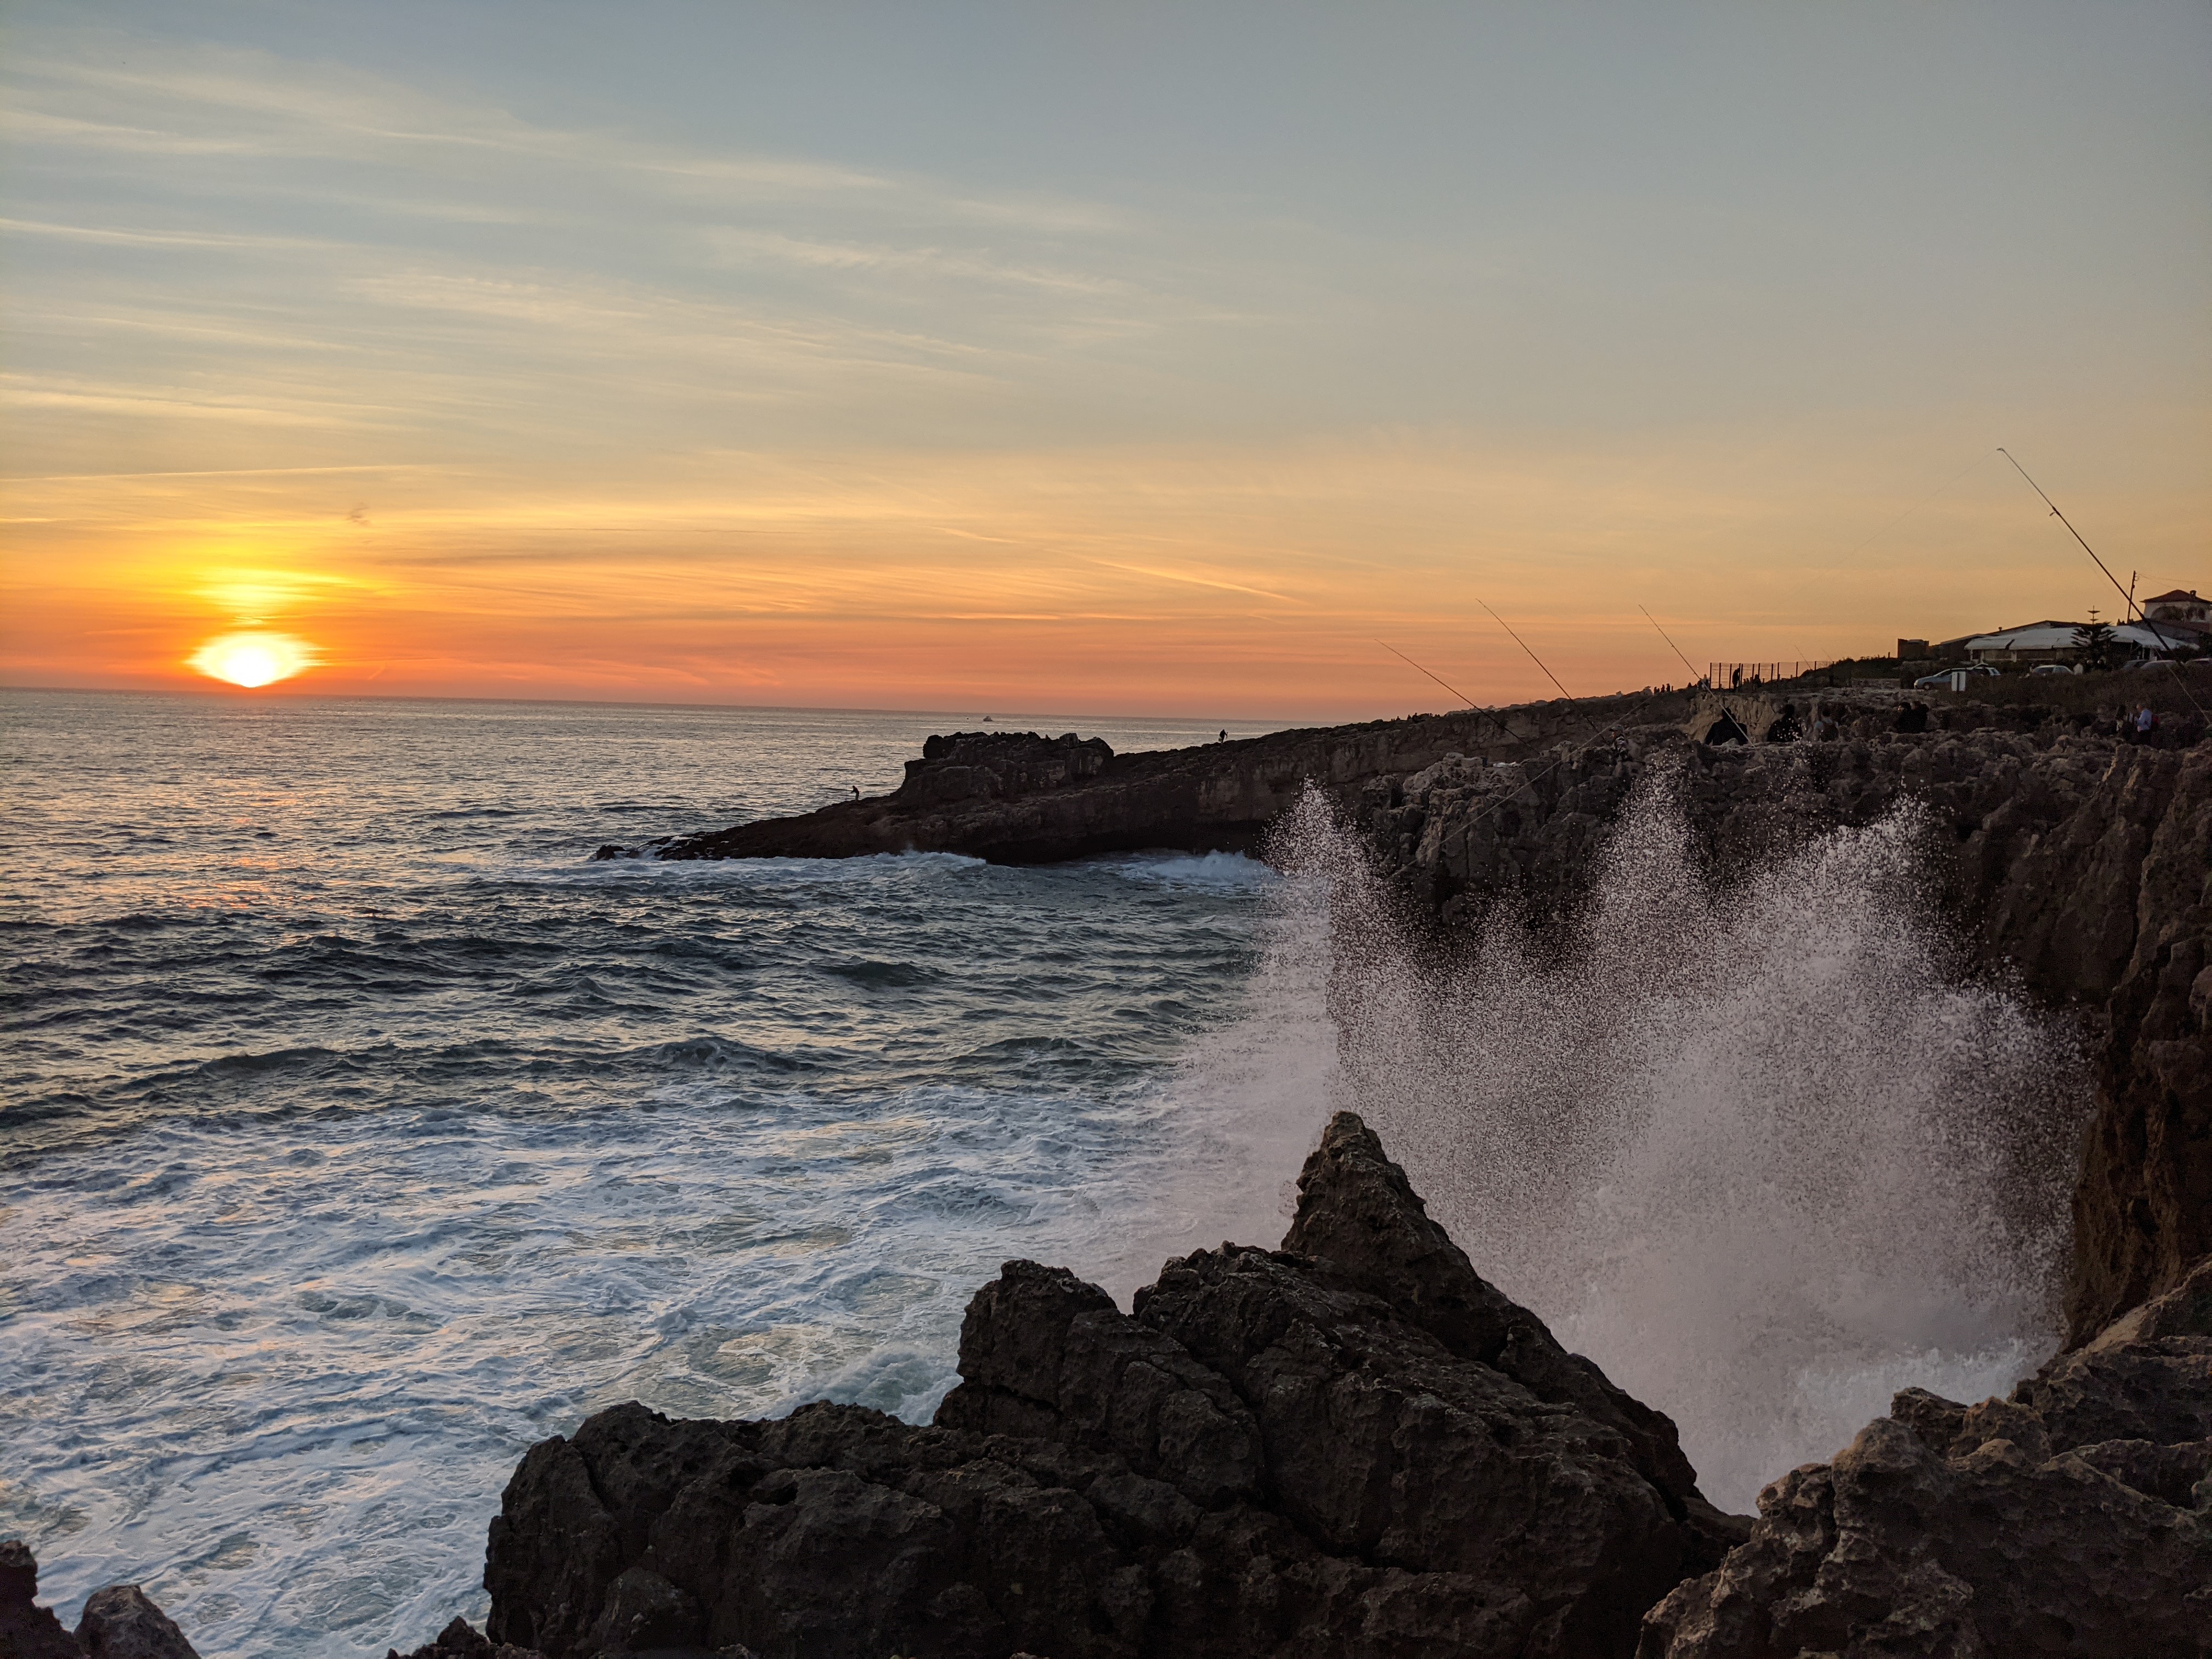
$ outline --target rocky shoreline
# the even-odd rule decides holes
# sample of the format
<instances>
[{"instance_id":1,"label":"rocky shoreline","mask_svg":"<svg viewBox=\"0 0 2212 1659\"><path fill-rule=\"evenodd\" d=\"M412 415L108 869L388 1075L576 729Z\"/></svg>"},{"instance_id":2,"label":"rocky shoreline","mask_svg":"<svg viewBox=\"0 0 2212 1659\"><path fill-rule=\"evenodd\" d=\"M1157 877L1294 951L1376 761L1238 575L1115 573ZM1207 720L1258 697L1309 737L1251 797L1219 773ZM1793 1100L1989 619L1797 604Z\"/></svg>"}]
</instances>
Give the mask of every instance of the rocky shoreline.
<instances>
[{"instance_id":1,"label":"rocky shoreline","mask_svg":"<svg viewBox=\"0 0 2212 1659\"><path fill-rule=\"evenodd\" d=\"M1607 831L1642 790L1672 791L1710 869L1723 880L1810 836L1917 802L1934 858L1934 898L2014 983L2098 1032L2094 1115L2082 1143L2062 1349L2008 1396L1972 1404L1908 1389L1832 1461L1778 1474L1753 1518L1724 1516L1705 1500L1665 1414L1629 1396L1479 1275L1363 1121L1340 1113L1300 1175L1297 1216L1278 1249L1230 1244L1170 1261L1127 1314L1064 1269L1012 1261L969 1304L956 1388L927 1427L825 1402L773 1421L681 1421L621 1406L532 1449L509 1484L489 1539L487 1632L456 1622L413 1659L597 1659L600 1656L1320 1659L1320 1655L1779 1659L1785 1656L2212 1655L2212 741L2184 717L2154 746L2123 745L2063 697L1918 707L1893 695L1844 692L1801 711L1681 694L1431 717L1119 757L1100 743L1003 732L934 738L894 795L597 856L820 856L942 848L1018 863L1144 848L1250 849L1310 785L1361 835L1391 888L1446 941L1502 903L1535 921L1570 914L1594 878ZM18 1544L0 1558L0 1654L191 1654L69 1634L32 1601L36 1565ZM1824 740L1715 744L1810 724Z\"/></svg>"}]
</instances>

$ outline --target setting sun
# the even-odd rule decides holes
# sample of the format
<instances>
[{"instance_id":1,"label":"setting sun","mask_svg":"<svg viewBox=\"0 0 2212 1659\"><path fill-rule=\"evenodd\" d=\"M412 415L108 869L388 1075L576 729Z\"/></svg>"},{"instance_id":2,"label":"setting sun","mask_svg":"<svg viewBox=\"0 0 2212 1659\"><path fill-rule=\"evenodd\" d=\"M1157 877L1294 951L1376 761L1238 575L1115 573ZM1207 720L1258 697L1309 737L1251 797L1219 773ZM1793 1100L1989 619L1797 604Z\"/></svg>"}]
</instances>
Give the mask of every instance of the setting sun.
<instances>
[{"instance_id":1,"label":"setting sun","mask_svg":"<svg viewBox=\"0 0 2212 1659\"><path fill-rule=\"evenodd\" d=\"M189 665L204 675L246 688L258 688L289 678L317 664L319 658L313 644L285 633L241 632L225 635L208 641L187 659Z\"/></svg>"}]
</instances>

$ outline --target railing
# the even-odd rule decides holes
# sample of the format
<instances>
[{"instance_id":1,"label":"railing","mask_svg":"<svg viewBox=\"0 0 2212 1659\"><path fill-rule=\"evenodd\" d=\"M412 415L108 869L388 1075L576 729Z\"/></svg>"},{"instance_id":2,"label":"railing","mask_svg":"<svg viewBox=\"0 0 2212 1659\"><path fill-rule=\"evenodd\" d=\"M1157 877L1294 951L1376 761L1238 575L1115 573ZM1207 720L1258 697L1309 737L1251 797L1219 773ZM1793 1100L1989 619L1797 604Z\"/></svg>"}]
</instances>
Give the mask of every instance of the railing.
<instances>
[{"instance_id":1,"label":"railing","mask_svg":"<svg viewBox=\"0 0 2212 1659\"><path fill-rule=\"evenodd\" d=\"M1800 660L1741 663L1712 663L1709 665L1708 684L1717 690L1735 690L1790 679L1830 667L1838 659Z\"/></svg>"}]
</instances>

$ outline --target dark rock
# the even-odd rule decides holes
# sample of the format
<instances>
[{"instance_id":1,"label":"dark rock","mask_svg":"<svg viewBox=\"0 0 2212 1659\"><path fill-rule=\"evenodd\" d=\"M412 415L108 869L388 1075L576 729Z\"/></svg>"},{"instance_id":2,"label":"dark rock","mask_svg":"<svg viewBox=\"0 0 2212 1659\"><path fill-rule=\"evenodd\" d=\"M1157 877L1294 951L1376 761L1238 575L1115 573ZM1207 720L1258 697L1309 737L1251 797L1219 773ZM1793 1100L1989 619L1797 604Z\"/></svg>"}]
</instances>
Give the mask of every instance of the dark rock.
<instances>
[{"instance_id":1,"label":"dark rock","mask_svg":"<svg viewBox=\"0 0 2212 1659\"><path fill-rule=\"evenodd\" d=\"M961 1382L927 1428L850 1406L812 1405L779 1422L681 1422L624 1406L532 1449L507 1488L488 1553L493 1637L567 1659L664 1647L746 1647L761 1656L1006 1656L1021 1650L1073 1659L1173 1653L1201 1659L1333 1655L1626 1656L1644 1608L1685 1576L1710 1570L1747 1527L1705 1504L1667 1419L1623 1395L1477 1275L1357 1118L1335 1118L1302 1176L1300 1211L1282 1251L1225 1246L1170 1262L1131 1316L1067 1272L1013 1261L972 1301L961 1334Z\"/></svg>"},{"instance_id":2,"label":"dark rock","mask_svg":"<svg viewBox=\"0 0 2212 1659\"><path fill-rule=\"evenodd\" d=\"M27 1544L19 1539L0 1542L0 1654L6 1659L82 1659L81 1650L50 1609L35 1604L38 1572L36 1559Z\"/></svg>"},{"instance_id":3,"label":"dark rock","mask_svg":"<svg viewBox=\"0 0 2212 1659\"><path fill-rule=\"evenodd\" d=\"M50 1609L35 1605L38 1565L33 1552L22 1540L0 1541L0 1659L198 1659L195 1650L177 1626L136 1584L112 1585L95 1590L88 1599L74 1637L67 1632Z\"/></svg>"},{"instance_id":4,"label":"dark rock","mask_svg":"<svg viewBox=\"0 0 2212 1659\"><path fill-rule=\"evenodd\" d=\"M958 733L932 738L893 794L836 804L797 817L764 820L705 834L659 839L636 848L602 846L594 858L646 855L674 860L767 857L840 857L909 851L951 851L1004 863L1037 863L1137 849L1246 850L1259 845L1271 822L1295 802L1309 781L1346 799L1370 780L1402 775L1488 742L1519 754L1635 706L1655 719L1680 720L1687 701L1679 696L1638 702L1619 699L1416 717L1144 753L1115 755L1101 740L1024 733Z\"/></svg>"},{"instance_id":5,"label":"dark rock","mask_svg":"<svg viewBox=\"0 0 2212 1659\"><path fill-rule=\"evenodd\" d=\"M939 802L1000 799L1060 787L1100 775L1114 751L1102 738L1080 739L1073 732L1051 739L1033 732L970 732L927 738L921 759L906 762L904 781L891 799L909 805Z\"/></svg>"},{"instance_id":6,"label":"dark rock","mask_svg":"<svg viewBox=\"0 0 2212 1659\"><path fill-rule=\"evenodd\" d=\"M115 1585L98 1590L88 1599L76 1632L76 1644L89 1659L198 1659L197 1654L179 1627L145 1595L138 1585Z\"/></svg>"},{"instance_id":7,"label":"dark rock","mask_svg":"<svg viewBox=\"0 0 2212 1659\"><path fill-rule=\"evenodd\" d=\"M2111 821L2105 841L2122 846L2132 881L2123 884L2119 907L2133 923L2124 969L2108 1000L2109 1033L2098 1065L2097 1104L2074 1203L2075 1267L2068 1293L2069 1341L2080 1342L2128 1310L2176 1285L2189 1263L2212 1249L2212 745L2179 754L2133 751L2119 786L2100 799Z\"/></svg>"},{"instance_id":8,"label":"dark rock","mask_svg":"<svg viewBox=\"0 0 2212 1659\"><path fill-rule=\"evenodd\" d=\"M387 1659L545 1659L534 1650L494 1642L458 1616L448 1624L433 1642L401 1656L395 1649L388 1650Z\"/></svg>"},{"instance_id":9,"label":"dark rock","mask_svg":"<svg viewBox=\"0 0 2212 1659\"><path fill-rule=\"evenodd\" d=\"M2076 1351L2063 1354L2005 1398L1970 1407L1910 1389L1832 1463L1803 1466L1762 1492L1753 1535L1711 1574L1677 1588L1648 1618L1639 1653L1645 1659L1789 1659L1789 1656L2002 1656L2052 1652L2102 1659L2212 1654L2212 1257L2181 1284Z\"/></svg>"},{"instance_id":10,"label":"dark rock","mask_svg":"<svg viewBox=\"0 0 2212 1659\"><path fill-rule=\"evenodd\" d=\"M1754 865L1834 826L1866 824L1909 799L1922 805L1936 844L1932 881L1942 908L2045 1002L2104 1013L2095 1102L2075 1200L2075 1256L2067 1291L2068 1342L2081 1343L2128 1309L2172 1286L2186 1265L2212 1249L2212 744L2165 750L2118 746L2108 738L1990 726L1914 736L1884 732L1836 743L1710 749L1638 731L1630 742L1564 750L1540 766L1441 762L1362 807L1362 822L1389 878L1449 924L1462 926L1509 897L1541 916L1571 909L1596 876L1607 832L1638 787L1666 769L1703 857L1722 873Z\"/></svg>"}]
</instances>

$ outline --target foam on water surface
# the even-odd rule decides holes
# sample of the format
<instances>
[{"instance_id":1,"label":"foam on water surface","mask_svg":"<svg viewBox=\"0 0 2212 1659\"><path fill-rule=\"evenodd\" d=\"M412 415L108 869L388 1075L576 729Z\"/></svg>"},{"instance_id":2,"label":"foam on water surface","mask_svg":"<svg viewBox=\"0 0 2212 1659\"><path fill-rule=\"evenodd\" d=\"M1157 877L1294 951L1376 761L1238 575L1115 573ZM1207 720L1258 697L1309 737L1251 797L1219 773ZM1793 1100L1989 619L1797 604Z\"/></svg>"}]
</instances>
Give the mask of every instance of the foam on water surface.
<instances>
[{"instance_id":1,"label":"foam on water surface","mask_svg":"<svg viewBox=\"0 0 2212 1659\"><path fill-rule=\"evenodd\" d=\"M1160 1086L1194 1036L1239 1008L1265 867L1236 856L1140 855L1051 870L1009 870L951 855L678 864L585 859L599 842L819 805L823 774L886 788L939 719L459 705L254 705L183 699L20 696L9 700L15 868L40 870L0 914L11 988L0 1160L0 1528L29 1536L65 1615L98 1583L142 1579L207 1656L351 1656L422 1642L457 1611L481 1614L483 1530L520 1452L601 1406L635 1397L672 1413L759 1415L826 1395L926 1419L947 1387L965 1301L1006 1257L1158 1265L1165 1173L1243 1154L1178 1122Z\"/></svg>"}]
</instances>

